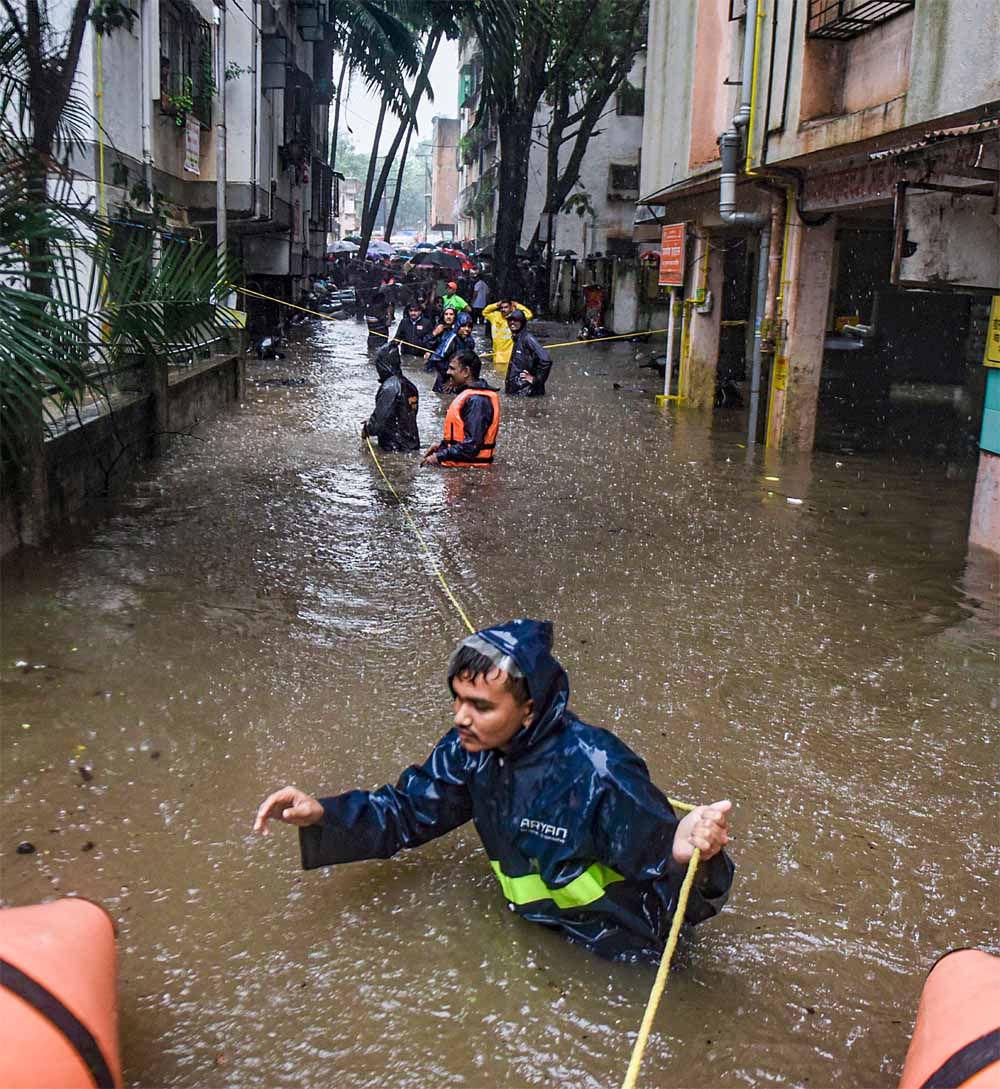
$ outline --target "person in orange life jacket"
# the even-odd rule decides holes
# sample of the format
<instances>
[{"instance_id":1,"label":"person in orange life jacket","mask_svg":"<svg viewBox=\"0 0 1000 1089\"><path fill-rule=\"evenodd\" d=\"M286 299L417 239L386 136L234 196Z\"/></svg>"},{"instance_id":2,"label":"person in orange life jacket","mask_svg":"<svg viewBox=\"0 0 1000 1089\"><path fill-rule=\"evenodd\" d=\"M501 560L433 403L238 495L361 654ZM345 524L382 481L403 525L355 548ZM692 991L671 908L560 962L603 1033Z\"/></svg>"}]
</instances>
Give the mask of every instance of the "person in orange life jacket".
<instances>
[{"instance_id":1,"label":"person in orange life jacket","mask_svg":"<svg viewBox=\"0 0 1000 1089\"><path fill-rule=\"evenodd\" d=\"M376 354L374 361L380 384L377 392L374 411L362 429L362 435L376 438L381 449L388 451L417 451L420 447L417 417L419 394L417 388L410 380L402 375L399 348L394 342L383 346Z\"/></svg>"},{"instance_id":2,"label":"person in orange life jacket","mask_svg":"<svg viewBox=\"0 0 1000 1089\"><path fill-rule=\"evenodd\" d=\"M403 848L414 848L473 820L508 906L529 922L541 923L609 959L659 961L678 902L681 885L695 848L702 853L683 919L694 926L717 914L726 902L735 868L723 849L729 841L729 800L701 806L681 818L652 780L645 762L612 732L583 722L569 709L570 687L567 674L553 654L552 623L519 619L481 630L463 639L450 659L446 676L454 701L454 727L437 744L426 761L403 772L396 785L317 799L292 785L275 791L258 807L254 831L265 835L273 818L298 828L303 869L391 856Z\"/></svg>"},{"instance_id":3,"label":"person in orange life jacket","mask_svg":"<svg viewBox=\"0 0 1000 1089\"><path fill-rule=\"evenodd\" d=\"M472 333L472 316L465 312L460 312L457 317L454 336L446 342L442 337L442 344L432 354L431 360L435 367L437 374L433 387L433 392L453 392L448 370L449 362L461 351L475 352L475 339Z\"/></svg>"},{"instance_id":4,"label":"person in orange life jacket","mask_svg":"<svg viewBox=\"0 0 1000 1089\"><path fill-rule=\"evenodd\" d=\"M448 374L456 395L450 406L445 420L443 440L431 446L421 462L423 466L462 467L488 465L492 462L500 423L500 405L498 392L480 379L481 361L474 351L461 351L452 358L448 366Z\"/></svg>"},{"instance_id":5,"label":"person in orange life jacket","mask_svg":"<svg viewBox=\"0 0 1000 1089\"><path fill-rule=\"evenodd\" d=\"M549 353L533 335L527 332L527 320L523 312L515 309L510 312L507 320L513 339L513 343L504 391L510 396L542 396L545 392L545 384L551 370L552 362Z\"/></svg>"}]
</instances>

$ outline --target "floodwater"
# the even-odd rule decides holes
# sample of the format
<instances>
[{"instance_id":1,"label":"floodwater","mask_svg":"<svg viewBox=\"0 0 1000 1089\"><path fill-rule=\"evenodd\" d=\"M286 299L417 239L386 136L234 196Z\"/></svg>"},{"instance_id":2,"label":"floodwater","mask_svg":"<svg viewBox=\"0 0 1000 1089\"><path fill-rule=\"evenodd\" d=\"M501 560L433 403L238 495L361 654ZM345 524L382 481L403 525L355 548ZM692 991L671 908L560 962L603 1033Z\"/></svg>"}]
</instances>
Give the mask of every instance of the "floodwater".
<instances>
[{"instance_id":1,"label":"floodwater","mask_svg":"<svg viewBox=\"0 0 1000 1089\"><path fill-rule=\"evenodd\" d=\"M347 321L305 329L285 360L251 364L246 404L173 449L95 520L49 551L23 553L5 567L2 768L4 905L78 893L104 903L119 925L121 1030L129 1086L604 1087L620 1084L654 975L652 968L610 964L509 913L470 827L396 858L301 874L293 829L256 840L249 829L260 798L287 781L319 793L379 785L425 755L451 722L443 668L463 628L357 436L376 387L361 328ZM689 934L678 956L643 1065L641 1086L893 1086L898 1079L924 974L945 949L978 944L998 952L998 570L984 556L968 563L965 540L974 466L842 452L789 461L743 450L738 421L655 407L656 375L636 367L634 345L562 349L545 400L505 403L498 464L486 472L418 470L415 459L387 454L383 462L469 615L481 625L520 615L552 618L580 716L613 729L646 758L656 782L680 799L733 798L737 881L725 913ZM439 435L444 408L420 370L422 436Z\"/></svg>"}]
</instances>

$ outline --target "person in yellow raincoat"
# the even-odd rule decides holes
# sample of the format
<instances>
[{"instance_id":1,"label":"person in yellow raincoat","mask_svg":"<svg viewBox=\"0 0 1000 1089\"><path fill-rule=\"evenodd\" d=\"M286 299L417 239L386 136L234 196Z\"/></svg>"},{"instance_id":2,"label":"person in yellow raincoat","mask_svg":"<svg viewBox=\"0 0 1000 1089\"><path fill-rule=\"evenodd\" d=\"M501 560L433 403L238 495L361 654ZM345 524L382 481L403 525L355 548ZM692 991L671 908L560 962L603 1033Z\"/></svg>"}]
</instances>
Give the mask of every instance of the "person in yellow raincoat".
<instances>
[{"instance_id":1,"label":"person in yellow raincoat","mask_svg":"<svg viewBox=\"0 0 1000 1089\"><path fill-rule=\"evenodd\" d=\"M513 348L513 338L507 322L508 315L515 309L521 311L529 321L533 316L532 311L522 303L507 299L503 299L485 306L482 312L484 318L490 325L494 367L502 374L505 374L510 360Z\"/></svg>"}]
</instances>

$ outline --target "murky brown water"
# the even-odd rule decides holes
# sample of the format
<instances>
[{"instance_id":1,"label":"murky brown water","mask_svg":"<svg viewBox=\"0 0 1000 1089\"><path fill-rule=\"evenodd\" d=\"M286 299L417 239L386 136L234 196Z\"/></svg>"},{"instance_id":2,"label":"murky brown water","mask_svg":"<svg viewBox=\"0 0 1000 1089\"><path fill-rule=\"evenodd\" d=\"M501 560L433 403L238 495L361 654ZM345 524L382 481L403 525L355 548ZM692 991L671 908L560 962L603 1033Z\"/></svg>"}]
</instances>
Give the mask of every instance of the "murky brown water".
<instances>
[{"instance_id":1,"label":"murky brown water","mask_svg":"<svg viewBox=\"0 0 1000 1089\"><path fill-rule=\"evenodd\" d=\"M251 385L247 403L157 464L103 520L55 550L18 557L4 572L3 903L13 905L73 892L103 901L119 923L123 1052L130 1086L617 1086L653 979L652 969L611 965L508 913L471 829L394 858L301 875L292 829L260 842L248 830L259 798L286 780L319 792L378 785L424 754L450 723L443 664L463 628L430 575L413 536L356 438L375 386L357 325L313 328L285 360L252 365L250 378L305 377L310 386ZM893 1086L900 1071L923 974L944 949L971 944L1000 950L997 827L998 615L996 565L965 565L971 468L843 454L792 462L746 455L735 423L661 411L632 386L656 387L625 347L563 350L544 402L506 403L499 464L486 473L422 471L400 454L384 459L471 617L482 624L524 614L552 618L582 717L612 727L645 756L661 786L689 800L735 799L737 882L728 910L692 935L680 953L643 1067L642 1086ZM444 407L427 392L420 411L425 442L439 430ZM94 767L88 783L73 768L78 759ZM14 854L22 839L37 844L36 855Z\"/></svg>"}]
</instances>

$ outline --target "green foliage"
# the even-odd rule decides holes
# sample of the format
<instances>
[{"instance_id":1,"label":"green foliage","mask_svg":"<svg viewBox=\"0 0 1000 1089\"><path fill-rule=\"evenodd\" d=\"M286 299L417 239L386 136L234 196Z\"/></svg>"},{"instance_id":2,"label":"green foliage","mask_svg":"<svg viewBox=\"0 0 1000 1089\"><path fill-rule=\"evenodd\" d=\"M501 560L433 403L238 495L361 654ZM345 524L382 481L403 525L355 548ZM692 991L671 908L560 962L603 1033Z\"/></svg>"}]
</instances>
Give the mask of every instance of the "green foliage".
<instances>
[{"instance_id":1,"label":"green foliage","mask_svg":"<svg viewBox=\"0 0 1000 1089\"><path fill-rule=\"evenodd\" d=\"M182 82L182 91L177 95L167 94L164 99L168 111L174 118L177 128L183 128L186 123L187 115L194 109L194 100L192 96L193 84L191 77L184 76ZM214 95L214 83L212 92Z\"/></svg>"},{"instance_id":2,"label":"green foliage","mask_svg":"<svg viewBox=\"0 0 1000 1089\"><path fill-rule=\"evenodd\" d=\"M121 0L94 0L91 7L89 19L99 35L106 35L123 27L132 32L135 20L138 16L138 12Z\"/></svg>"},{"instance_id":3,"label":"green foliage","mask_svg":"<svg viewBox=\"0 0 1000 1089\"><path fill-rule=\"evenodd\" d=\"M239 78L243 75L248 73L252 70L248 67L241 66L235 62L231 61L225 66L224 79L227 83Z\"/></svg>"},{"instance_id":4,"label":"green foliage","mask_svg":"<svg viewBox=\"0 0 1000 1089\"><path fill-rule=\"evenodd\" d=\"M220 263L213 247L173 243L140 226L114 227L80 204L73 173L56 169L33 153L34 114L24 78L24 41L0 32L0 458L18 468L27 464L39 434L61 406L79 409L89 400L110 396L116 374L124 364L145 361L176 347L192 348L210 338L227 318L213 303L233 276L233 270Z\"/></svg>"},{"instance_id":5,"label":"green foliage","mask_svg":"<svg viewBox=\"0 0 1000 1089\"><path fill-rule=\"evenodd\" d=\"M572 194L567 197L562 206L562 212L566 213L575 212L581 218L587 215L592 217L596 216L596 212L591 201L590 193L584 191Z\"/></svg>"}]
</instances>

